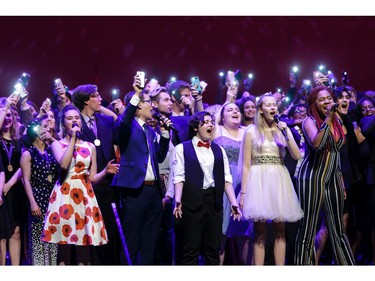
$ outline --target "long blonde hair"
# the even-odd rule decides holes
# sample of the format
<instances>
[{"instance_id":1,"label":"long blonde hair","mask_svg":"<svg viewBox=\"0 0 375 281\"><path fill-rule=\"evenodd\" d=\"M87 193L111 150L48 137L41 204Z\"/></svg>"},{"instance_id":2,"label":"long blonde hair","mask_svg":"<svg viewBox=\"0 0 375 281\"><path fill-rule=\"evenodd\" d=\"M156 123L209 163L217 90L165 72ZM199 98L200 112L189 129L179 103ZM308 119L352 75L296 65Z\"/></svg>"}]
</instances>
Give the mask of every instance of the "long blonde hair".
<instances>
[{"instance_id":1,"label":"long blonde hair","mask_svg":"<svg viewBox=\"0 0 375 281\"><path fill-rule=\"evenodd\" d=\"M267 93L262 95L257 102L256 107L256 114L254 118L254 122L256 134L254 137L253 148L256 152L261 153L263 152L263 146L267 136L265 135L269 134L268 129L270 132L277 145L280 146L286 147L287 145L286 141L281 132L273 121L270 127L267 123L263 115L260 111L263 104L264 97L273 97L272 93Z\"/></svg>"}]
</instances>

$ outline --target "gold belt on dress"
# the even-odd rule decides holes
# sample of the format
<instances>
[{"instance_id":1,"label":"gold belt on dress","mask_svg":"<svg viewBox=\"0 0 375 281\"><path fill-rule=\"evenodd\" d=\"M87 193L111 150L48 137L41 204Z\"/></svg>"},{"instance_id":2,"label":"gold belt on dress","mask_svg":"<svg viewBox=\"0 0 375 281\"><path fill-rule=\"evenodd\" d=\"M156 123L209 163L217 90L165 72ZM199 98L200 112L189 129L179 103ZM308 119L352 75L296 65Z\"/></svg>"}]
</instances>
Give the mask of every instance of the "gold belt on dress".
<instances>
[{"instance_id":1,"label":"gold belt on dress","mask_svg":"<svg viewBox=\"0 0 375 281\"><path fill-rule=\"evenodd\" d=\"M282 159L278 156L269 155L265 155L263 156L256 156L252 157L252 165L264 165L268 164L275 165L283 165L284 163L283 159Z\"/></svg>"}]
</instances>

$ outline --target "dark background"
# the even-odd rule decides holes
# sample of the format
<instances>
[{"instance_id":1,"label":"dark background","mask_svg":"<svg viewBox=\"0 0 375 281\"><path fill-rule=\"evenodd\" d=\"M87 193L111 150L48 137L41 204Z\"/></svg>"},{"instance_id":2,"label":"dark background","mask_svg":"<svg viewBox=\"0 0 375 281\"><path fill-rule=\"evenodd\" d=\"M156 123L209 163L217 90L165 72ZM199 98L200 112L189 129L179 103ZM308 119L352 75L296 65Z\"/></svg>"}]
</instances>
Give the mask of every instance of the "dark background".
<instances>
[{"instance_id":1,"label":"dark background","mask_svg":"<svg viewBox=\"0 0 375 281\"><path fill-rule=\"evenodd\" d=\"M244 75L251 71L255 76L251 94L258 95L278 87L287 90L289 83L289 72L293 64L298 64L301 70L300 78L312 79L312 72L322 62L340 79L343 69L349 73L350 84L360 91L373 89L375 53L374 51L375 17L357 16L202 16L8 16L1 16L0 21L0 96L7 96L13 91L12 86L23 71L31 74L28 90L30 94L30 99L40 105L45 98L52 95L51 86L53 80L59 76L70 89L87 82L99 85L99 91L105 100L110 100L110 92L113 87L121 88L122 96L130 90L133 78L137 70L144 70L148 78L157 78L162 85L173 75L182 80L188 81L192 75L197 75L209 84L204 98L207 103L217 103L219 78L218 73L222 71L241 69Z\"/></svg>"}]
</instances>

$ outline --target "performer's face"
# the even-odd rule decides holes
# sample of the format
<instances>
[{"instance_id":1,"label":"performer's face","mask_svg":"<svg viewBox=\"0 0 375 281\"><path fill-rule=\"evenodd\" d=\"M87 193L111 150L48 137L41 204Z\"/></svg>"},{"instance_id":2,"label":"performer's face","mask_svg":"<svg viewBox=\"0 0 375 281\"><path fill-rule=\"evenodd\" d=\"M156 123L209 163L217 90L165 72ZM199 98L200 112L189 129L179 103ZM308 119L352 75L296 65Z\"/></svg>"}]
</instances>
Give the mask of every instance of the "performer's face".
<instances>
[{"instance_id":1,"label":"performer's face","mask_svg":"<svg viewBox=\"0 0 375 281\"><path fill-rule=\"evenodd\" d=\"M64 118L64 122L63 126L64 126L67 133L71 136L71 130L73 126L73 124L77 124L80 129L82 126L80 115L80 113L76 110L68 110L65 114Z\"/></svg>"},{"instance_id":2,"label":"performer's face","mask_svg":"<svg viewBox=\"0 0 375 281\"><path fill-rule=\"evenodd\" d=\"M203 123L200 124L197 133L197 137L203 141L211 141L212 138L214 134L215 126L215 122L210 115L206 115L205 117L204 115L204 119Z\"/></svg>"},{"instance_id":3,"label":"performer's face","mask_svg":"<svg viewBox=\"0 0 375 281\"><path fill-rule=\"evenodd\" d=\"M271 96L265 96L267 97L263 97L262 100L261 105L259 109L259 112L263 117L266 121L270 121L271 123L274 119L274 115L278 113L277 105L277 101L275 97Z\"/></svg>"},{"instance_id":4,"label":"performer's face","mask_svg":"<svg viewBox=\"0 0 375 281\"><path fill-rule=\"evenodd\" d=\"M341 94L341 95L337 100L337 104L339 104L337 111L341 114L345 115L348 114L350 99L350 95L345 91L344 90Z\"/></svg>"},{"instance_id":5,"label":"performer's face","mask_svg":"<svg viewBox=\"0 0 375 281\"><path fill-rule=\"evenodd\" d=\"M233 103L230 103L225 106L223 114L222 122L224 126L235 127L239 127L241 120L241 114L239 109L237 105Z\"/></svg>"},{"instance_id":6,"label":"performer's face","mask_svg":"<svg viewBox=\"0 0 375 281\"><path fill-rule=\"evenodd\" d=\"M172 113L173 103L169 94L165 92L161 92L160 94L159 92L160 97L158 102L153 102L153 106L158 109L159 113L165 116L169 116Z\"/></svg>"},{"instance_id":7,"label":"performer's face","mask_svg":"<svg viewBox=\"0 0 375 281\"><path fill-rule=\"evenodd\" d=\"M143 97L138 106L139 108L139 118L140 118L145 121L146 121L152 118L152 114L151 113L152 107L150 98L148 94L143 94Z\"/></svg>"},{"instance_id":8,"label":"performer's face","mask_svg":"<svg viewBox=\"0 0 375 281\"><path fill-rule=\"evenodd\" d=\"M316 101L315 100L316 107L318 111L319 112L325 116L327 115L330 108L329 106L333 103L334 103L333 97L331 95L327 90L321 90L323 91L319 91Z\"/></svg>"}]
</instances>

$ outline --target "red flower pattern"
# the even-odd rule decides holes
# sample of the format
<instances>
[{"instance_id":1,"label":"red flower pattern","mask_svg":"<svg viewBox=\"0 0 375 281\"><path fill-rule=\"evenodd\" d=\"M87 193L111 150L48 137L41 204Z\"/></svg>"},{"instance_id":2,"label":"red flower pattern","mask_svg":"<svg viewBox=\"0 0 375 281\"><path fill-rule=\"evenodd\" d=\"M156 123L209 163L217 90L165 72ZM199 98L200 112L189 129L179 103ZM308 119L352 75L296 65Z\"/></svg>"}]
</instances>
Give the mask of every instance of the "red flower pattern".
<instances>
[{"instance_id":1,"label":"red flower pattern","mask_svg":"<svg viewBox=\"0 0 375 281\"><path fill-rule=\"evenodd\" d=\"M65 237L69 237L70 233L71 235L72 230L71 226L67 224L64 224L62 227L62 233Z\"/></svg>"},{"instance_id":2,"label":"red flower pattern","mask_svg":"<svg viewBox=\"0 0 375 281\"><path fill-rule=\"evenodd\" d=\"M52 224L59 224L60 222L60 217L59 213L56 212L52 213L49 217L49 223Z\"/></svg>"},{"instance_id":3,"label":"red flower pattern","mask_svg":"<svg viewBox=\"0 0 375 281\"><path fill-rule=\"evenodd\" d=\"M85 159L86 158L90 156L90 152L89 149L88 149L84 147L78 147L77 149L77 153Z\"/></svg>"},{"instance_id":4,"label":"red flower pattern","mask_svg":"<svg viewBox=\"0 0 375 281\"><path fill-rule=\"evenodd\" d=\"M82 243L82 245L92 245L92 237L86 234L83 236Z\"/></svg>"},{"instance_id":5,"label":"red flower pattern","mask_svg":"<svg viewBox=\"0 0 375 281\"><path fill-rule=\"evenodd\" d=\"M73 199L74 203L78 205L82 203L84 199L84 195L82 190L78 188L73 188L70 193L71 198Z\"/></svg>"},{"instance_id":6,"label":"red flower pattern","mask_svg":"<svg viewBox=\"0 0 375 281\"><path fill-rule=\"evenodd\" d=\"M56 191L53 191L50 197L49 202L51 204L56 201L56 195L57 195Z\"/></svg>"},{"instance_id":7,"label":"red flower pattern","mask_svg":"<svg viewBox=\"0 0 375 281\"><path fill-rule=\"evenodd\" d=\"M75 166L75 172L78 173L82 173L80 172L84 171L85 167L85 165L82 161L78 161Z\"/></svg>"},{"instance_id":8,"label":"red flower pattern","mask_svg":"<svg viewBox=\"0 0 375 281\"><path fill-rule=\"evenodd\" d=\"M70 191L70 184L66 182L65 182L61 185L60 189L61 193L65 195L68 195Z\"/></svg>"},{"instance_id":9,"label":"red flower pattern","mask_svg":"<svg viewBox=\"0 0 375 281\"><path fill-rule=\"evenodd\" d=\"M84 228L85 224L85 223L84 219L79 216L80 215L76 213L75 215L76 229L78 230L82 230Z\"/></svg>"},{"instance_id":10,"label":"red flower pattern","mask_svg":"<svg viewBox=\"0 0 375 281\"><path fill-rule=\"evenodd\" d=\"M73 209L72 205L69 204L65 204L59 208L59 212L61 217L62 218L66 220L69 220L72 215L74 212L74 207Z\"/></svg>"},{"instance_id":11,"label":"red flower pattern","mask_svg":"<svg viewBox=\"0 0 375 281\"><path fill-rule=\"evenodd\" d=\"M92 216L95 223L97 223L102 220L100 212L100 209L98 207L94 207L93 210L93 212Z\"/></svg>"}]
</instances>

